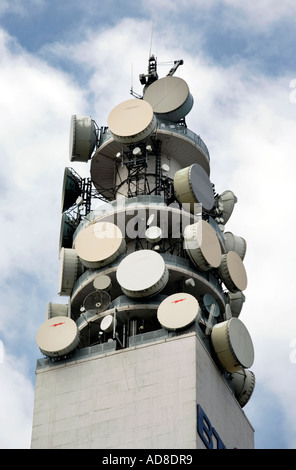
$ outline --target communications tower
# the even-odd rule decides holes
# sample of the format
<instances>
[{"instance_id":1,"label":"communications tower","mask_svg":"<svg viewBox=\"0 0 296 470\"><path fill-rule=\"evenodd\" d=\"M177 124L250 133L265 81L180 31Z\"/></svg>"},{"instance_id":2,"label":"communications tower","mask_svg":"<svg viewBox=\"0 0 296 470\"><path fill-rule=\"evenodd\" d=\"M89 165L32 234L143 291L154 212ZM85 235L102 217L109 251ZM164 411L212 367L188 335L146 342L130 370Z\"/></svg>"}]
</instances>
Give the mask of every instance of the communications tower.
<instances>
[{"instance_id":1,"label":"communications tower","mask_svg":"<svg viewBox=\"0 0 296 470\"><path fill-rule=\"evenodd\" d=\"M31 448L178 449L254 448L254 431L242 409L253 393L255 378L251 369L254 359L253 343L246 327L239 317L244 302L247 277L243 261L246 251L246 240L228 230L228 223L238 198L229 189L218 195L210 178L210 154L203 140L187 127L185 118L191 110L194 101L186 82L174 75L182 60L175 61L167 75L159 79L156 59L153 55L149 58L147 74L139 75L144 95L138 96L131 90L132 98L119 104L110 111L107 125L100 128L91 117L72 115L70 131L70 161L90 163L90 176L82 179L72 167L65 168L62 192L62 216L59 246L59 276L58 293L65 298L65 304L48 303L45 321L38 330L36 340L43 357L37 361L32 441Z\"/></svg>"}]
</instances>

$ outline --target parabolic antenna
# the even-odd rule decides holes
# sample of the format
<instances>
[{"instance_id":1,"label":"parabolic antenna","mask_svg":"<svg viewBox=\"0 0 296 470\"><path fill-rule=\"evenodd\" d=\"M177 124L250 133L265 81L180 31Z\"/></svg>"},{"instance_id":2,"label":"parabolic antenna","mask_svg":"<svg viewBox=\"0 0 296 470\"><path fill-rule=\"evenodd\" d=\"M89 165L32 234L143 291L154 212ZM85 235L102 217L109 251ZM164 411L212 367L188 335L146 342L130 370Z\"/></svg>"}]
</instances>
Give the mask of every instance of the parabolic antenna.
<instances>
[{"instance_id":1,"label":"parabolic antenna","mask_svg":"<svg viewBox=\"0 0 296 470\"><path fill-rule=\"evenodd\" d=\"M83 274L84 268L76 253L74 249L69 248L62 248L60 255L59 268L59 285L58 294L63 296L63 295L67 296L72 294L71 293L75 283L79 276Z\"/></svg>"},{"instance_id":2,"label":"parabolic antenna","mask_svg":"<svg viewBox=\"0 0 296 470\"><path fill-rule=\"evenodd\" d=\"M189 91L187 83L179 77L167 76L153 82L150 86L145 89L144 96L144 100L148 102L151 105L154 112L159 117L169 121L178 122L189 113L193 106L193 98Z\"/></svg>"},{"instance_id":3,"label":"parabolic antenna","mask_svg":"<svg viewBox=\"0 0 296 470\"><path fill-rule=\"evenodd\" d=\"M234 293L230 292L228 293L229 305L233 317L237 317L240 315L243 305L245 301L245 295L240 291Z\"/></svg>"},{"instance_id":4,"label":"parabolic antenna","mask_svg":"<svg viewBox=\"0 0 296 470\"><path fill-rule=\"evenodd\" d=\"M36 340L38 347L43 354L49 357L56 357L63 356L70 353L75 350L79 342L79 332L76 324L70 317L63 316L48 319L42 324L37 333Z\"/></svg>"},{"instance_id":5,"label":"parabolic antenna","mask_svg":"<svg viewBox=\"0 0 296 470\"><path fill-rule=\"evenodd\" d=\"M205 307L209 314L213 316L214 317L218 317L220 314L220 309L219 305L217 301L213 296L209 294L205 294L203 297L203 300Z\"/></svg>"},{"instance_id":6,"label":"parabolic antenna","mask_svg":"<svg viewBox=\"0 0 296 470\"><path fill-rule=\"evenodd\" d=\"M114 315L106 315L101 322L100 326L101 330L105 332L106 333L113 331L114 326L116 326L116 321L113 316Z\"/></svg>"},{"instance_id":7,"label":"parabolic antenna","mask_svg":"<svg viewBox=\"0 0 296 470\"><path fill-rule=\"evenodd\" d=\"M128 144L138 142L147 138L153 133L157 125L157 121L152 108L148 102L138 99L131 99L118 104L110 113L108 119L108 127L115 141Z\"/></svg>"},{"instance_id":8,"label":"parabolic antenna","mask_svg":"<svg viewBox=\"0 0 296 470\"><path fill-rule=\"evenodd\" d=\"M133 298L146 297L159 293L164 288L168 281L169 277L169 273L165 263L161 255L155 251L149 250L139 250L127 255L119 264L116 275L119 284L126 295Z\"/></svg>"},{"instance_id":9,"label":"parabolic antenna","mask_svg":"<svg viewBox=\"0 0 296 470\"><path fill-rule=\"evenodd\" d=\"M225 232L224 234L225 244L225 248L227 252L230 251L235 251L240 257L243 260L245 256L247 247L247 244L244 238L237 236L230 232Z\"/></svg>"},{"instance_id":10,"label":"parabolic antenna","mask_svg":"<svg viewBox=\"0 0 296 470\"><path fill-rule=\"evenodd\" d=\"M121 254L125 251L126 244L121 231L115 224L108 222L98 222L96 223L92 223L80 231L75 240L75 249L77 254L81 260L82 264L87 267L93 269L105 266L113 261Z\"/></svg>"},{"instance_id":11,"label":"parabolic antenna","mask_svg":"<svg viewBox=\"0 0 296 470\"><path fill-rule=\"evenodd\" d=\"M162 326L168 330L172 330L183 329L187 327L194 322L198 314L200 309L199 304L196 298L191 295L187 293L178 293L170 296L165 299L159 306L157 312L157 317L159 322Z\"/></svg>"},{"instance_id":12,"label":"parabolic antenna","mask_svg":"<svg viewBox=\"0 0 296 470\"><path fill-rule=\"evenodd\" d=\"M93 311L95 310L97 314L98 313L105 311L109 306L111 301L110 297L108 293L103 291L95 291L88 294L83 303L83 305L86 311Z\"/></svg>"},{"instance_id":13,"label":"parabolic antenna","mask_svg":"<svg viewBox=\"0 0 296 470\"><path fill-rule=\"evenodd\" d=\"M163 237L162 231L160 227L154 226L150 226L145 232L145 236L148 242L149 241L151 243L156 243L160 241Z\"/></svg>"},{"instance_id":14,"label":"parabolic antenna","mask_svg":"<svg viewBox=\"0 0 296 470\"><path fill-rule=\"evenodd\" d=\"M238 372L235 372L232 376L233 383L235 396L241 407L244 407L252 396L255 386L255 376L253 372L249 370L242 370Z\"/></svg>"},{"instance_id":15,"label":"parabolic antenna","mask_svg":"<svg viewBox=\"0 0 296 470\"><path fill-rule=\"evenodd\" d=\"M59 251L62 247L67 248L72 248L73 240L73 236L75 231L77 227L73 219L70 218L67 214L63 213L62 216L60 230Z\"/></svg>"},{"instance_id":16,"label":"parabolic antenna","mask_svg":"<svg viewBox=\"0 0 296 470\"><path fill-rule=\"evenodd\" d=\"M64 171L63 187L62 191L62 195L61 208L63 212L67 210L74 205L77 199L81 194L82 190L81 185L81 178L72 169L67 167Z\"/></svg>"},{"instance_id":17,"label":"parabolic antenna","mask_svg":"<svg viewBox=\"0 0 296 470\"><path fill-rule=\"evenodd\" d=\"M205 220L201 220L196 223L185 227L184 234L184 246L192 261L196 266L202 270L206 271L219 266L221 261L221 247L215 230Z\"/></svg>"},{"instance_id":18,"label":"parabolic antenna","mask_svg":"<svg viewBox=\"0 0 296 470\"><path fill-rule=\"evenodd\" d=\"M70 130L69 151L69 155L70 161L81 162L87 162L90 158L93 151L95 147L96 141L96 133L94 121L90 117L73 115L71 118Z\"/></svg>"},{"instance_id":19,"label":"parabolic antenna","mask_svg":"<svg viewBox=\"0 0 296 470\"><path fill-rule=\"evenodd\" d=\"M180 204L190 204L190 211L194 214L194 205L198 203L201 204L204 210L211 210L215 202L213 188L207 173L199 164L194 164L176 172L174 178L174 188Z\"/></svg>"},{"instance_id":20,"label":"parabolic antenna","mask_svg":"<svg viewBox=\"0 0 296 470\"><path fill-rule=\"evenodd\" d=\"M93 286L96 290L101 291L109 291L111 287L112 282L110 277L106 275L100 274L96 276L93 282Z\"/></svg>"},{"instance_id":21,"label":"parabolic antenna","mask_svg":"<svg viewBox=\"0 0 296 470\"><path fill-rule=\"evenodd\" d=\"M222 217L224 220L224 225L227 222L232 214L234 207L237 202L237 198L231 190L227 190L222 193L222 194L218 196L218 203L221 203L223 208L222 213Z\"/></svg>"},{"instance_id":22,"label":"parabolic antenna","mask_svg":"<svg viewBox=\"0 0 296 470\"><path fill-rule=\"evenodd\" d=\"M233 251L229 251L228 253L222 254L221 263L218 269L221 278L227 288L232 292L242 291L246 289L247 285L247 276L245 268L242 260L238 254Z\"/></svg>"},{"instance_id":23,"label":"parabolic antenna","mask_svg":"<svg viewBox=\"0 0 296 470\"><path fill-rule=\"evenodd\" d=\"M254 359L254 350L252 341L246 326L237 318L231 318L231 319L217 324L212 328L211 340L218 359L224 369L225 369L229 372L235 372L245 368L248 368L252 366Z\"/></svg>"},{"instance_id":24,"label":"parabolic antenna","mask_svg":"<svg viewBox=\"0 0 296 470\"><path fill-rule=\"evenodd\" d=\"M70 307L66 304L62 304L52 303L51 302L47 304L46 319L49 319L54 317L63 316L68 316L69 308Z\"/></svg>"}]
</instances>

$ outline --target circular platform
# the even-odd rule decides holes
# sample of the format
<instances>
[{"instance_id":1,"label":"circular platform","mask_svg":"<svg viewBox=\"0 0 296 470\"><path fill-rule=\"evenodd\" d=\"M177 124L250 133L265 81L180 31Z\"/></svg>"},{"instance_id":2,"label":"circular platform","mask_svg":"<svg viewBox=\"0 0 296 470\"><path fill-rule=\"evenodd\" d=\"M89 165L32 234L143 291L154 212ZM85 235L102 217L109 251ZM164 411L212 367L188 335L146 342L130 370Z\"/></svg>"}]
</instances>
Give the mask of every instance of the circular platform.
<instances>
[{"instance_id":1,"label":"circular platform","mask_svg":"<svg viewBox=\"0 0 296 470\"><path fill-rule=\"evenodd\" d=\"M200 165L208 175L210 172L210 164L208 152L205 145L199 136L183 126L177 125L170 125L166 123L158 122L155 137L149 137L145 143L154 147L155 142L152 142L152 138L157 140L161 148L162 155L166 156L172 161L176 161L176 166L183 167L196 163ZM115 140L108 128L102 136L99 147L92 157L90 171L91 179L96 189L108 200L114 200L116 196L116 191L115 184L118 172L121 168L121 161L122 143Z\"/></svg>"}]
</instances>

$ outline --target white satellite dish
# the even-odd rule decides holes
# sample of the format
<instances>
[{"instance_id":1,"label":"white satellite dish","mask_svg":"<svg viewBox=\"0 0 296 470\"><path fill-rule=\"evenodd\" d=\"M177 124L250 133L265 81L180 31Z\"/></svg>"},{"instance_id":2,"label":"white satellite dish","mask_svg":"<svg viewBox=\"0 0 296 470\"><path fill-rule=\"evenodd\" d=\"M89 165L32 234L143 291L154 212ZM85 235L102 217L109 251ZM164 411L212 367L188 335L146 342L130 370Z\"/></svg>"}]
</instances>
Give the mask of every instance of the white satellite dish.
<instances>
[{"instance_id":1,"label":"white satellite dish","mask_svg":"<svg viewBox=\"0 0 296 470\"><path fill-rule=\"evenodd\" d=\"M232 379L234 387L234 392L235 396L241 407L244 407L252 396L255 386L255 376L253 372L249 370L242 370L232 374Z\"/></svg>"},{"instance_id":2,"label":"white satellite dish","mask_svg":"<svg viewBox=\"0 0 296 470\"><path fill-rule=\"evenodd\" d=\"M156 243L160 241L163 237L162 231L160 227L154 226L150 226L145 232L145 236L148 242L152 243Z\"/></svg>"},{"instance_id":3,"label":"white satellite dish","mask_svg":"<svg viewBox=\"0 0 296 470\"><path fill-rule=\"evenodd\" d=\"M101 274L97 276L96 276L94 280L93 281L93 286L96 290L100 291L104 291L108 292L111 288L112 282L110 277L106 275Z\"/></svg>"},{"instance_id":4,"label":"white satellite dish","mask_svg":"<svg viewBox=\"0 0 296 470\"><path fill-rule=\"evenodd\" d=\"M76 349L79 343L79 331L75 322L71 318L64 316L51 318L45 321L38 330L36 337L37 344L41 352L45 355L52 358L63 356L72 352Z\"/></svg>"},{"instance_id":5,"label":"white satellite dish","mask_svg":"<svg viewBox=\"0 0 296 470\"><path fill-rule=\"evenodd\" d=\"M190 204L190 210L193 214L196 203L201 204L204 210L211 210L215 201L213 188L207 173L199 164L193 164L176 172L174 178L174 188L180 204Z\"/></svg>"},{"instance_id":6,"label":"white satellite dish","mask_svg":"<svg viewBox=\"0 0 296 470\"><path fill-rule=\"evenodd\" d=\"M243 260L245 256L247 247L247 244L245 239L241 237L235 235L231 232L226 232L222 235L224 236L226 253L227 252L231 251L235 251L240 257Z\"/></svg>"},{"instance_id":7,"label":"white satellite dish","mask_svg":"<svg viewBox=\"0 0 296 470\"><path fill-rule=\"evenodd\" d=\"M116 319L114 319L113 315L106 315L102 320L100 326L101 330L105 332L106 333L112 332L115 326L116 328Z\"/></svg>"},{"instance_id":8,"label":"white satellite dish","mask_svg":"<svg viewBox=\"0 0 296 470\"><path fill-rule=\"evenodd\" d=\"M222 252L221 251L221 247L216 233L209 223L204 220L201 220L196 223L185 227L184 234L184 246L192 261L196 266L202 270L207 271L213 268L217 268L220 265Z\"/></svg>"},{"instance_id":9,"label":"white satellite dish","mask_svg":"<svg viewBox=\"0 0 296 470\"><path fill-rule=\"evenodd\" d=\"M212 344L218 359L223 368L230 372L235 372L245 368L249 368L252 366L254 359L254 350L252 341L246 326L237 318L231 318L231 319L217 324L213 327L211 337Z\"/></svg>"},{"instance_id":10,"label":"white satellite dish","mask_svg":"<svg viewBox=\"0 0 296 470\"><path fill-rule=\"evenodd\" d=\"M75 250L71 248L62 248L61 250L59 264L59 277L58 294L62 296L64 295L66 296L71 295L72 290L77 279L83 273L84 269L78 256Z\"/></svg>"},{"instance_id":11,"label":"white satellite dish","mask_svg":"<svg viewBox=\"0 0 296 470\"><path fill-rule=\"evenodd\" d=\"M138 99L131 99L118 104L110 113L108 119L108 125L112 136L116 142L128 144L136 143L146 139L155 131L157 125L157 121L152 108L148 102Z\"/></svg>"},{"instance_id":12,"label":"white satellite dish","mask_svg":"<svg viewBox=\"0 0 296 470\"><path fill-rule=\"evenodd\" d=\"M90 158L93 151L95 147L96 141L96 134L94 121L90 117L73 115L71 118L70 133L69 149L69 153L70 161L81 162L87 162Z\"/></svg>"},{"instance_id":13,"label":"white satellite dish","mask_svg":"<svg viewBox=\"0 0 296 470\"><path fill-rule=\"evenodd\" d=\"M188 114L192 108L193 104L193 98L189 91L187 83L179 77L167 76L155 81L144 90L144 100L149 102L157 116L166 120L177 122Z\"/></svg>"},{"instance_id":14,"label":"white satellite dish","mask_svg":"<svg viewBox=\"0 0 296 470\"><path fill-rule=\"evenodd\" d=\"M169 277L169 273L165 263L161 255L155 251L149 250L139 250L127 255L120 263L117 269L116 277L118 282L121 287L123 292L129 297L147 297L159 293L164 288L168 281Z\"/></svg>"},{"instance_id":15,"label":"white satellite dish","mask_svg":"<svg viewBox=\"0 0 296 470\"><path fill-rule=\"evenodd\" d=\"M200 310L199 303L195 297L187 293L182 292L171 295L161 302L158 308L157 313L157 317L159 322L165 329L170 330L174 330L183 329L191 325L195 321L198 314Z\"/></svg>"},{"instance_id":16,"label":"white satellite dish","mask_svg":"<svg viewBox=\"0 0 296 470\"><path fill-rule=\"evenodd\" d=\"M108 222L99 222L95 223L92 223L79 232L75 240L75 249L77 254L81 260L82 264L88 268L93 269L105 266L113 261L121 254L125 251L126 244L121 231L115 224Z\"/></svg>"},{"instance_id":17,"label":"white satellite dish","mask_svg":"<svg viewBox=\"0 0 296 470\"><path fill-rule=\"evenodd\" d=\"M246 289L247 285L247 276L245 268L242 260L238 254L233 251L227 253L222 255L221 263L218 269L221 278L227 288L232 292L242 291Z\"/></svg>"}]
</instances>

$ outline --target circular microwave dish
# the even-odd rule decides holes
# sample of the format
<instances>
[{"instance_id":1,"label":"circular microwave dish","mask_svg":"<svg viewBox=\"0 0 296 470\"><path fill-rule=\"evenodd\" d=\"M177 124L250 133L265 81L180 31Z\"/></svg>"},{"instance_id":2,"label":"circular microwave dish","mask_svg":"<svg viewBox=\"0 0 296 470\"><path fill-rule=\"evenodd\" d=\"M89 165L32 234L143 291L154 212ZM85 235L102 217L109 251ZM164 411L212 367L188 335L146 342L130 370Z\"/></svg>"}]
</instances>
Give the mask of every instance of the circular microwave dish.
<instances>
[{"instance_id":1,"label":"circular microwave dish","mask_svg":"<svg viewBox=\"0 0 296 470\"><path fill-rule=\"evenodd\" d=\"M41 325L37 332L36 339L37 344L41 352L48 357L59 357L70 353L75 350L79 343L79 332L76 323L71 318L63 316L54 317L47 320Z\"/></svg>"},{"instance_id":2,"label":"circular microwave dish","mask_svg":"<svg viewBox=\"0 0 296 470\"><path fill-rule=\"evenodd\" d=\"M205 271L216 268L220 265L222 252L221 251L221 247L216 233L209 223L204 220L201 220L196 223L186 226L184 232L184 243L185 249L188 253L193 263L200 269Z\"/></svg>"},{"instance_id":3,"label":"circular microwave dish","mask_svg":"<svg viewBox=\"0 0 296 470\"><path fill-rule=\"evenodd\" d=\"M247 244L245 239L241 237L235 235L231 232L226 232L222 235L224 236L226 252L231 251L235 251L240 257L243 260L245 256L247 248Z\"/></svg>"},{"instance_id":4,"label":"circular microwave dish","mask_svg":"<svg viewBox=\"0 0 296 470\"><path fill-rule=\"evenodd\" d=\"M77 254L81 260L82 264L88 268L93 269L99 268L105 266L113 261L121 254L125 251L126 244L121 231L116 225L110 222L97 222L90 224L82 230L79 233L75 240L75 249Z\"/></svg>"},{"instance_id":5,"label":"circular microwave dish","mask_svg":"<svg viewBox=\"0 0 296 470\"><path fill-rule=\"evenodd\" d=\"M214 325L211 335L211 341L220 364L229 372L235 372L242 369L251 367L254 361L254 350L252 341L249 333L245 325L237 318L234 317L226 321Z\"/></svg>"},{"instance_id":6,"label":"circular microwave dish","mask_svg":"<svg viewBox=\"0 0 296 470\"><path fill-rule=\"evenodd\" d=\"M236 372L232 374L232 380L234 387L234 393L237 400L241 407L244 407L252 396L255 386L255 375L252 371L243 369L243 370Z\"/></svg>"},{"instance_id":7,"label":"circular microwave dish","mask_svg":"<svg viewBox=\"0 0 296 470\"><path fill-rule=\"evenodd\" d=\"M191 325L195 321L198 314L200 310L199 304L196 298L190 294L182 292L171 295L161 302L158 308L157 313L157 317L159 322L165 329L170 330L174 330L183 329Z\"/></svg>"},{"instance_id":8,"label":"circular microwave dish","mask_svg":"<svg viewBox=\"0 0 296 470\"><path fill-rule=\"evenodd\" d=\"M187 84L184 80L178 77L171 76L167 76L155 81L145 89L144 96L144 100L150 103L154 112L161 118L171 121L176 122L185 117L189 113L193 106L194 101Z\"/></svg>"},{"instance_id":9,"label":"circular microwave dish","mask_svg":"<svg viewBox=\"0 0 296 470\"><path fill-rule=\"evenodd\" d=\"M193 164L176 172L174 178L174 188L178 199L181 204L190 204L190 211L194 213L194 204L201 204L203 209L208 211L212 209L215 201L212 184L206 171L198 164Z\"/></svg>"},{"instance_id":10,"label":"circular microwave dish","mask_svg":"<svg viewBox=\"0 0 296 470\"><path fill-rule=\"evenodd\" d=\"M144 100L136 99L131 99L118 104L110 113L108 119L108 126L112 136L115 141L125 144L130 144L142 141L149 137L155 130L157 125L157 121L150 104Z\"/></svg>"},{"instance_id":11,"label":"circular microwave dish","mask_svg":"<svg viewBox=\"0 0 296 470\"><path fill-rule=\"evenodd\" d=\"M123 292L130 297L147 297L159 293L164 288L168 281L169 277L169 272L164 261L164 260L160 254L151 250L139 250L127 255L119 264L116 274L117 280Z\"/></svg>"},{"instance_id":12,"label":"circular microwave dish","mask_svg":"<svg viewBox=\"0 0 296 470\"><path fill-rule=\"evenodd\" d=\"M234 293L238 291L242 291L246 289L247 285L247 276L245 268L242 260L238 254L233 251L229 251L228 253L222 254L221 263L218 269L221 278L225 285L229 290L229 291Z\"/></svg>"}]
</instances>

